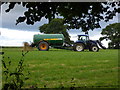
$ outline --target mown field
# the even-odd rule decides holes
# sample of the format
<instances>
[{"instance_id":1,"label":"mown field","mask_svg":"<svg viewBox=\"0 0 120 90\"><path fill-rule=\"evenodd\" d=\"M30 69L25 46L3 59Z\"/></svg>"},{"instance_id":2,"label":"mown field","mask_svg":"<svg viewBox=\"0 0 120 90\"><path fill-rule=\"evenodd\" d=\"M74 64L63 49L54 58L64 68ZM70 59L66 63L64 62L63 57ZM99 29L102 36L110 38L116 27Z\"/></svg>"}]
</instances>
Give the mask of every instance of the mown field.
<instances>
[{"instance_id":1,"label":"mown field","mask_svg":"<svg viewBox=\"0 0 120 90\"><path fill-rule=\"evenodd\" d=\"M98 52L90 52L86 50L87 51L81 52L77 52L69 50L51 49L49 50L51 51L39 51L36 49L34 50L29 52L24 58L25 72L27 71L31 72L30 73L29 79L25 81L25 83L24 87L27 87L36 86L40 88L45 88L43 87L52 88L59 88L63 86L68 88L69 87L73 86L76 87L117 87L118 85L118 50L102 50L102 49ZM12 60L12 66L10 67L13 71L18 64L18 60L19 61L22 55L21 48L3 48L3 52L6 53L2 56L6 57L4 59L5 62L9 61L7 57L10 57L11 62ZM4 83L5 79L4 75L3 78L2 82Z\"/></svg>"}]
</instances>

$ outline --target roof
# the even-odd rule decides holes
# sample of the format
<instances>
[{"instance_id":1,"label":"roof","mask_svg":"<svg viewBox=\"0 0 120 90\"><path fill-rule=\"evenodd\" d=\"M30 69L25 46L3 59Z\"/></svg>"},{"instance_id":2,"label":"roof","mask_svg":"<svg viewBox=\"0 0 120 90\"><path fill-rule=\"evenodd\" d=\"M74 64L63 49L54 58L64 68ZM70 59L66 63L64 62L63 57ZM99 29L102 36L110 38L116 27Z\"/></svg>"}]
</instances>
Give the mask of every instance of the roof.
<instances>
[{"instance_id":1,"label":"roof","mask_svg":"<svg viewBox=\"0 0 120 90\"><path fill-rule=\"evenodd\" d=\"M87 35L77 35L80 36L89 36Z\"/></svg>"}]
</instances>

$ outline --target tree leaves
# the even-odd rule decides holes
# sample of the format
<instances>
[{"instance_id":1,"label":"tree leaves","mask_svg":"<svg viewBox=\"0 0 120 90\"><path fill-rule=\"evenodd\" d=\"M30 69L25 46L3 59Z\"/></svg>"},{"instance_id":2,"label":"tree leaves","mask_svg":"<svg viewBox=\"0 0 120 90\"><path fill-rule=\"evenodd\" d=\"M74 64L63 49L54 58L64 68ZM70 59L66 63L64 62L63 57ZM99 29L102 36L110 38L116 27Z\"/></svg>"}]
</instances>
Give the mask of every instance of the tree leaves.
<instances>
[{"instance_id":1,"label":"tree leaves","mask_svg":"<svg viewBox=\"0 0 120 90\"><path fill-rule=\"evenodd\" d=\"M48 34L63 34L65 38L65 41L69 44L70 44L70 40L69 35L66 29L67 29L67 25L64 25L64 19L63 19L55 18L57 19L53 19L49 24L45 24L39 27L40 32Z\"/></svg>"},{"instance_id":2,"label":"tree leaves","mask_svg":"<svg viewBox=\"0 0 120 90\"><path fill-rule=\"evenodd\" d=\"M13 9L16 3L14 2L12 3L10 3L9 6L9 8L5 11L8 12L12 9Z\"/></svg>"},{"instance_id":3,"label":"tree leaves","mask_svg":"<svg viewBox=\"0 0 120 90\"><path fill-rule=\"evenodd\" d=\"M120 48L120 44L119 40L120 42L119 36L120 38L120 32L119 34L120 30L120 23L113 23L115 24L111 24L107 26L105 26L107 27L103 29L101 33L101 34L105 36L103 37L101 37L100 40L102 40L106 39L111 41L109 44L109 48L114 48L119 49Z\"/></svg>"},{"instance_id":4,"label":"tree leaves","mask_svg":"<svg viewBox=\"0 0 120 90\"><path fill-rule=\"evenodd\" d=\"M16 25L19 23L24 22L26 18L27 17L19 17L17 21L16 19Z\"/></svg>"},{"instance_id":5,"label":"tree leaves","mask_svg":"<svg viewBox=\"0 0 120 90\"><path fill-rule=\"evenodd\" d=\"M64 20L64 24L68 24L69 26L68 30L69 29L73 29L75 28L77 29L82 28L82 31L86 31L95 29L96 28L100 28L100 24L98 23L102 20L105 20L107 22L111 19L116 15L116 13L120 12L118 7L120 3L120 2L109 2L111 3L103 2L63 2L56 2L52 3L44 2L21 2L21 4L19 3L17 4L24 6L22 7L26 7L28 9L24 12L24 16L20 17L22 16L19 17L16 23L19 24L17 23L25 22L26 20L26 24L31 25L32 25L36 22L41 20L42 17L44 17L49 20L49 24L52 19L53 19L58 15L63 16ZM9 12L12 8L13 9L16 3L11 2L9 5L9 8L5 11Z\"/></svg>"}]
</instances>

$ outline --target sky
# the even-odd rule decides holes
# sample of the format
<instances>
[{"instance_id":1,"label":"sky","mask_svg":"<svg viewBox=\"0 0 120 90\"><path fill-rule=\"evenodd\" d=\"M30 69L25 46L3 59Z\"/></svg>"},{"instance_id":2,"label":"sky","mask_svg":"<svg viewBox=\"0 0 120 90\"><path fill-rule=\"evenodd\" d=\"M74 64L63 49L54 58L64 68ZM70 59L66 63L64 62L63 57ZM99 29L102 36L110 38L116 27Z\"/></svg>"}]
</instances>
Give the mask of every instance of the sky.
<instances>
[{"instance_id":1,"label":"sky","mask_svg":"<svg viewBox=\"0 0 120 90\"><path fill-rule=\"evenodd\" d=\"M8 13L5 12L5 10L6 10L8 6L6 5L2 5L1 9L0 22L1 20L0 24L1 22L0 29L1 34L0 37L0 46L23 46L23 42L33 42L33 35L36 34L42 34L39 31L38 27L46 23L48 23L48 20L44 18L39 22L38 22L33 25L26 25L26 23L24 22L17 25L15 25L16 21L16 20L19 16L23 16L24 12L26 9L19 5L16 5L15 8ZM102 35L100 34L102 29L106 27L108 25L113 23L118 22L118 16L114 17L113 19L106 23L107 22L102 21L100 22L101 28L96 29L92 31L89 31L89 35L91 40L98 40ZM84 34L81 30L81 29L72 29L68 31L70 36L71 36L71 40L77 41L76 36L79 34ZM110 41L105 41L105 40L101 42L105 45L104 46L108 47L108 42Z\"/></svg>"}]
</instances>

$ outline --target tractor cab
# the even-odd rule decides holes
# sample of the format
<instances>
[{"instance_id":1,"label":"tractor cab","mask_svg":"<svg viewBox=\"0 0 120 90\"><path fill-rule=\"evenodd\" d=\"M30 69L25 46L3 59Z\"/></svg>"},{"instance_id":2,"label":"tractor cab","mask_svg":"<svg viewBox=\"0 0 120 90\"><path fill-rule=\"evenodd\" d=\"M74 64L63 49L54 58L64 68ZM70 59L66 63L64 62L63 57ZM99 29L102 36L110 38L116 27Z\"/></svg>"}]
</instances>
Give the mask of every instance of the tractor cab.
<instances>
[{"instance_id":1,"label":"tractor cab","mask_svg":"<svg viewBox=\"0 0 120 90\"><path fill-rule=\"evenodd\" d=\"M88 41L89 40L89 36L87 35L78 35L78 41Z\"/></svg>"}]
</instances>

